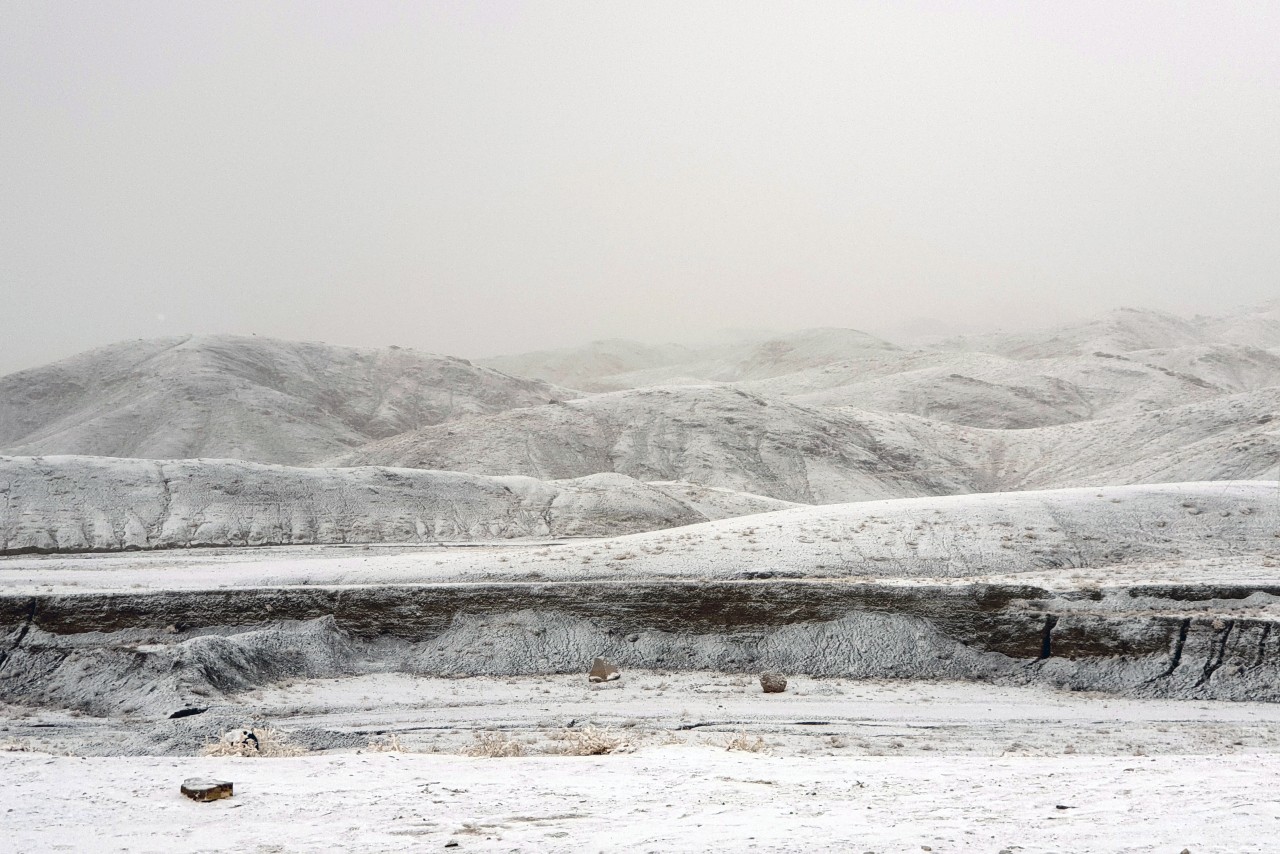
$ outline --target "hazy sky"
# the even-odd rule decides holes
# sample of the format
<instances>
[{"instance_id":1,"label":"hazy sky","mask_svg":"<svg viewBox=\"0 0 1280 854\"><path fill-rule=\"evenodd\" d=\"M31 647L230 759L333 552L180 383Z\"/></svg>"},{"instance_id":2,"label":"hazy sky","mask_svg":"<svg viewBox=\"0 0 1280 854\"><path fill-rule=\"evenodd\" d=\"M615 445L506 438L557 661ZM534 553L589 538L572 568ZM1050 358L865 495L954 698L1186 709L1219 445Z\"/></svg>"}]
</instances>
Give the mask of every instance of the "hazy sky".
<instances>
[{"instance_id":1,"label":"hazy sky","mask_svg":"<svg viewBox=\"0 0 1280 854\"><path fill-rule=\"evenodd\" d=\"M605 338L684 339L718 327L835 325L880 330L923 316L951 323L1014 327L1080 316L1123 304L1206 312L1280 295L1280 3L1266 2L752 2L320 3L214 2L94 3L5 0L0 22L0 373L122 338L228 331L366 345L397 344L473 357Z\"/></svg>"}]
</instances>

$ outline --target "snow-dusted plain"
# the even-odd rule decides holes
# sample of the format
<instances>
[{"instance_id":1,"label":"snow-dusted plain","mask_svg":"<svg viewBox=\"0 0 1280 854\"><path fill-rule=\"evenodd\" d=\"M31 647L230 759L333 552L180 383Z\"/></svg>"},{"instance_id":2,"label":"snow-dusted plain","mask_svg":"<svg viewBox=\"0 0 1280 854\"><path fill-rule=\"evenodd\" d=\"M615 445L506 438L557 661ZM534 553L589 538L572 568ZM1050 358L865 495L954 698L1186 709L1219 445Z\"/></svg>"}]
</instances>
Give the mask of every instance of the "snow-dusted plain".
<instances>
[{"instance_id":1,"label":"snow-dusted plain","mask_svg":"<svg viewBox=\"0 0 1280 854\"><path fill-rule=\"evenodd\" d=\"M421 851L453 844L461 851L792 851L809 850L977 852L1259 852L1268 850L1280 809L1269 781L1280 769L1280 707L1264 704L1126 701L1087 695L957 684L798 679L787 694L765 697L748 678L709 673L625 673L622 682L593 687L577 677L440 680L385 676L295 683L255 694L255 712L288 732L329 725L351 733L345 750L295 758L121 757L65 756L105 723L84 718L60 721L73 742L56 748L40 715L13 724L43 741L43 752L0 752L0 812L6 816L5 850L198 851ZM228 801L197 805L178 795L178 783L191 775L233 780L236 795ZM614 753L596 756L560 755L570 733L591 726L620 742ZM462 755L487 731L524 746L524 757L490 758Z\"/></svg>"},{"instance_id":2,"label":"snow-dusted plain","mask_svg":"<svg viewBox=\"0 0 1280 854\"><path fill-rule=\"evenodd\" d=\"M5 843L10 851L246 852L389 852L435 850L506 852L682 852L729 851L984 852L1148 854L1261 854L1271 850L1280 804L1269 792L1280 765L1276 755L1127 757L1090 756L1034 757L789 758L726 752L721 748L669 747L625 756L494 759L386 754L334 755L288 759L36 758L0 755L0 810L7 810ZM200 775L235 781L235 798L210 804L194 804L177 794L181 778Z\"/></svg>"}]
</instances>

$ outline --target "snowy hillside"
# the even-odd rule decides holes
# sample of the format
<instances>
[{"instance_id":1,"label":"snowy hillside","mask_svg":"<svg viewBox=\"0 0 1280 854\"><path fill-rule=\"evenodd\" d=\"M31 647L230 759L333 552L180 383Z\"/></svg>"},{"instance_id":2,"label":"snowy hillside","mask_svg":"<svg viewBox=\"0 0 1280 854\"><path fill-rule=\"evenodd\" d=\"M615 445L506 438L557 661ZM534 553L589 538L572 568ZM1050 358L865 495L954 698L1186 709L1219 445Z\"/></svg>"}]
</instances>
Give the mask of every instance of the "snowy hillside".
<instances>
[{"instance_id":1,"label":"snowy hillside","mask_svg":"<svg viewBox=\"0 0 1280 854\"><path fill-rule=\"evenodd\" d=\"M1198 344L1231 344L1266 349L1280 347L1280 299L1246 307L1214 316L1199 316L1187 319L1166 312L1136 308L1121 308L1094 319L1026 333L998 333L963 336L946 341L941 349L957 349L1000 354L1029 359L1088 354L1094 352L1128 353L1134 351L1186 347Z\"/></svg>"},{"instance_id":2,"label":"snowy hillside","mask_svg":"<svg viewBox=\"0 0 1280 854\"><path fill-rule=\"evenodd\" d=\"M935 349L900 349L858 331L835 329L809 330L755 341L691 350L668 348L650 360L661 364L645 366L637 359L601 360L591 347L560 352L559 359L573 361L580 387L618 389L731 382L752 393L816 407L847 406L868 410L908 413L967 426L998 428L1033 428L1148 412L1212 399L1223 395L1280 385L1280 352L1268 351L1280 337L1280 308L1264 306L1221 317L1186 320L1162 312L1122 309L1087 322L1022 334L993 334L954 339ZM545 368L545 354L505 357L500 364L514 372ZM558 376L534 371L530 376ZM586 371L587 356L594 371Z\"/></svg>"},{"instance_id":3,"label":"snowy hillside","mask_svg":"<svg viewBox=\"0 0 1280 854\"><path fill-rule=\"evenodd\" d=\"M1192 373L1172 369L1146 359L1144 354L1096 354L1035 360L1018 360L989 353L919 353L901 363L899 372L868 371L860 362L842 363L744 386L762 393L781 394L798 403L821 406L845 406L890 412L907 412L954 423L980 427L1021 428L1053 425L1164 408L1215 397L1237 389L1234 385L1218 386ZM1215 376L1242 383L1259 375L1280 383L1280 359L1273 366L1264 351L1251 351L1240 355L1227 351L1212 366ZM1165 360L1175 364L1194 362L1196 357L1178 351L1160 351Z\"/></svg>"},{"instance_id":4,"label":"snowy hillside","mask_svg":"<svg viewBox=\"0 0 1280 854\"><path fill-rule=\"evenodd\" d=\"M158 458L225 457L263 462L298 463L428 424L546 402L567 394L538 381L514 378L458 359L398 348L360 349L250 337L216 336L127 341L0 378L0 450L17 454L76 454Z\"/></svg>"},{"instance_id":5,"label":"snowy hillside","mask_svg":"<svg viewBox=\"0 0 1280 854\"><path fill-rule=\"evenodd\" d=\"M798 509L721 521L678 530L640 534L606 542L576 544L529 557L518 570L542 572L547 578L615 577L644 578L744 578L763 571L775 577L967 578L1038 574L1064 581L1074 572L1086 571L1105 579L1106 569L1165 562L1185 565L1222 558L1273 563L1280 560L1280 490L1275 483L1227 482L1150 485L892 500ZM503 572L502 568L477 555L457 554L430 571L444 575Z\"/></svg>"},{"instance_id":6,"label":"snowy hillside","mask_svg":"<svg viewBox=\"0 0 1280 854\"><path fill-rule=\"evenodd\" d=\"M472 471L484 474L511 472L542 478L578 477L595 472L618 471L641 480L684 480L806 503L837 503L846 501L1093 484L1118 484L1192 480L1277 478L1280 474L1280 388L1273 387L1160 410L1034 429L974 429L908 415L835 407L813 407L751 394L731 386L679 386L596 395L557 406L540 407L424 429L372 444L333 461L342 465L385 465Z\"/></svg>"},{"instance_id":7,"label":"snowy hillside","mask_svg":"<svg viewBox=\"0 0 1280 854\"><path fill-rule=\"evenodd\" d=\"M496 582L641 581L897 580L902 585L940 581L1033 584L1055 589L1177 583L1222 584L1273 579L1280 562L1280 488L1275 484L1236 481L1054 490L906 499L796 508L614 538L499 552L474 549L439 550L426 561L420 553L383 555L351 554L312 559L269 553L192 555L177 566L160 555L130 560L93 556L61 558L56 562L11 557L0 591L19 594L47 587L65 591L250 587ZM1269 598L1239 607L1273 607Z\"/></svg>"},{"instance_id":8,"label":"snowy hillside","mask_svg":"<svg viewBox=\"0 0 1280 854\"><path fill-rule=\"evenodd\" d=\"M644 481L682 480L806 503L820 503L972 491L970 450L954 428L910 416L803 407L725 386L682 386L653 388L596 395L558 405L538 407L431 427L383 440L330 461L333 465L385 465L469 471L485 474L514 473L554 480L613 470Z\"/></svg>"},{"instance_id":9,"label":"snowy hillside","mask_svg":"<svg viewBox=\"0 0 1280 854\"><path fill-rule=\"evenodd\" d=\"M763 497L720 492L710 500L702 489L682 483L647 485L617 474L601 474L570 481L547 482L521 477L490 478L450 472L365 468L340 470L295 468L220 460L129 460L94 457L0 457L0 552L144 549L198 546L333 543L423 543L501 539L514 537L599 536L681 525L792 506Z\"/></svg>"},{"instance_id":10,"label":"snowy hillside","mask_svg":"<svg viewBox=\"0 0 1280 854\"><path fill-rule=\"evenodd\" d=\"M1080 355L1096 352L1123 352L1194 345L1206 340L1195 322L1161 311L1125 307L1115 310L1095 319L1028 333L998 333L963 337L947 342L949 347L1030 359Z\"/></svg>"},{"instance_id":11,"label":"snowy hillside","mask_svg":"<svg viewBox=\"0 0 1280 854\"><path fill-rule=\"evenodd\" d=\"M1025 431L987 431L988 467L1002 490L1061 486L1243 479L1280 480L1280 387L1273 387L1149 413Z\"/></svg>"}]
</instances>

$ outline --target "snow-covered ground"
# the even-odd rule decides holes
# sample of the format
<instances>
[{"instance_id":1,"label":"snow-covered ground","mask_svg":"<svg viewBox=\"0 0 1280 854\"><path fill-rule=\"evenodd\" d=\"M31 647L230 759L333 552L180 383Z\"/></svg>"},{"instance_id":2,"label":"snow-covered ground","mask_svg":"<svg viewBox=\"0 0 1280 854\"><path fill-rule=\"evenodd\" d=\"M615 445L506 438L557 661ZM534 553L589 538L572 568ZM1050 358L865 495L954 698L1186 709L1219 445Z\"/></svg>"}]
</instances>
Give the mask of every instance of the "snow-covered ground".
<instances>
[{"instance_id":1,"label":"snow-covered ground","mask_svg":"<svg viewBox=\"0 0 1280 854\"><path fill-rule=\"evenodd\" d=\"M32 743L12 738L0 756L1 851L186 851L418 851L454 844L463 851L660 851L1091 852L1267 852L1280 817L1280 799L1270 783L1280 771L1280 707L1266 704L1122 700L1099 696L962 684L793 679L787 694L762 695L753 680L718 673L626 673L621 682L592 687L580 676L446 680L384 674L360 679L304 681L258 692L251 699L266 721L287 731L324 724L360 733L353 747L293 758L89 757L17 750ZM621 752L597 756L554 755L566 734L588 725L622 740ZM199 805L180 796L177 786L191 776L214 776L236 784L232 800ZM526 748L525 757L487 758L462 755L479 731L498 731ZM63 719L63 730L94 729L93 719ZM387 745L395 732L403 752L372 752L368 744ZM731 741L753 748L763 738L760 751L728 750ZM11 729L41 721L14 718Z\"/></svg>"},{"instance_id":2,"label":"snow-covered ground","mask_svg":"<svg viewBox=\"0 0 1280 854\"><path fill-rule=\"evenodd\" d=\"M784 578L935 581L943 579L991 581L1022 576L1054 586L1146 582L1274 581L1280 577L1280 488L1272 482L1232 481L988 494L803 507L621 537L524 546L347 548L304 547L7 558L0 560L0 590L8 592L218 588L240 586L402 584L469 581L547 581Z\"/></svg>"},{"instance_id":3,"label":"snow-covered ground","mask_svg":"<svg viewBox=\"0 0 1280 854\"><path fill-rule=\"evenodd\" d=\"M1280 758L1272 754L1241 757L1189 756L1137 757L813 757L802 761L702 747L671 746L623 756L486 759L388 754L270 759L82 759L0 754L0 812L4 813L3 851L256 852L384 852L429 850L670 852L809 851L1047 854L1061 852L1240 854L1272 851L1280 809L1272 784L1280 770ZM188 776L214 776L235 783L234 798L202 805L182 798L177 787Z\"/></svg>"}]
</instances>

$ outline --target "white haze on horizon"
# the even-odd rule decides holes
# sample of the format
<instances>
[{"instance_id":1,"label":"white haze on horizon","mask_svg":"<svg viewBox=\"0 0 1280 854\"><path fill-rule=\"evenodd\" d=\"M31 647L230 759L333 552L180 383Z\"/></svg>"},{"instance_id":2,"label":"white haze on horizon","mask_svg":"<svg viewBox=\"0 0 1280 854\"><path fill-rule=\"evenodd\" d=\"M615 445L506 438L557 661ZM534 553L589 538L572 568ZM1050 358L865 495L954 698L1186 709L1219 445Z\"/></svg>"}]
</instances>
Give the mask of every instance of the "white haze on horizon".
<instances>
[{"instance_id":1,"label":"white haze on horizon","mask_svg":"<svg viewBox=\"0 0 1280 854\"><path fill-rule=\"evenodd\" d=\"M934 324L951 331L1036 328L1129 304L1184 313L1218 313L1280 293L1280 5L1243 2L1011 2L588 3L122 3L64 4L16 1L0 7L0 212L0 374L120 339L194 333L238 333L369 346L396 344L469 357L571 346L607 337L690 342L727 328L843 326L888 336Z\"/></svg>"}]
</instances>

